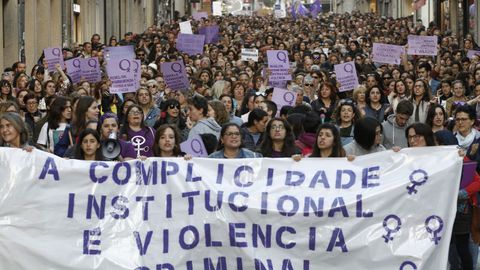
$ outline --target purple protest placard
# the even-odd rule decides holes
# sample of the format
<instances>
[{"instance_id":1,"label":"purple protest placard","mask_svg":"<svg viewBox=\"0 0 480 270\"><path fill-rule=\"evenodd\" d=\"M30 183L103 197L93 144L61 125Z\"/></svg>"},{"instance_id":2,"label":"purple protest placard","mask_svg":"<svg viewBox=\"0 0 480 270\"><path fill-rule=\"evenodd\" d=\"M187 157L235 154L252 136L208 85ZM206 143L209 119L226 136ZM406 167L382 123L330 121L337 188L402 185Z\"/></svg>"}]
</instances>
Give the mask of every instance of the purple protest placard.
<instances>
[{"instance_id":1,"label":"purple protest placard","mask_svg":"<svg viewBox=\"0 0 480 270\"><path fill-rule=\"evenodd\" d=\"M278 88L274 88L274 90L272 96L272 100L277 106L278 112L284 106L295 106L297 95L295 92L284 89Z\"/></svg>"},{"instance_id":2,"label":"purple protest placard","mask_svg":"<svg viewBox=\"0 0 480 270\"><path fill-rule=\"evenodd\" d=\"M480 58L480 51L470 50L467 51L467 56L469 59L473 59L474 56L476 56Z\"/></svg>"},{"instance_id":3,"label":"purple protest placard","mask_svg":"<svg viewBox=\"0 0 480 270\"><path fill-rule=\"evenodd\" d=\"M51 48L45 48L44 51L45 59L47 63L49 72L55 72L56 70L55 65L59 63L63 70L64 66L65 67L62 50L60 47L53 47Z\"/></svg>"},{"instance_id":4,"label":"purple protest placard","mask_svg":"<svg viewBox=\"0 0 480 270\"><path fill-rule=\"evenodd\" d=\"M133 45L130 45L126 46L104 47L104 57L107 62L111 59L119 57L129 59L134 59L136 57Z\"/></svg>"},{"instance_id":5,"label":"purple protest placard","mask_svg":"<svg viewBox=\"0 0 480 270\"><path fill-rule=\"evenodd\" d=\"M141 71L141 61L136 59L134 60L132 60L134 65L135 66L133 70L134 72L134 79L133 79L135 83L135 88L137 91L140 87Z\"/></svg>"},{"instance_id":6,"label":"purple protest placard","mask_svg":"<svg viewBox=\"0 0 480 270\"><path fill-rule=\"evenodd\" d=\"M179 33L177 39L176 44L176 48L181 51L190 55L202 54L203 52L203 48L205 41L205 35L185 34Z\"/></svg>"},{"instance_id":7,"label":"purple protest placard","mask_svg":"<svg viewBox=\"0 0 480 270\"><path fill-rule=\"evenodd\" d=\"M212 26L208 26L199 28L199 34L205 35L205 43L217 43L219 40L219 27L218 25L214 25Z\"/></svg>"},{"instance_id":8,"label":"purple protest placard","mask_svg":"<svg viewBox=\"0 0 480 270\"><path fill-rule=\"evenodd\" d=\"M192 157L206 157L208 156L208 152L207 152L205 147L203 141L199 135L195 135L197 136L194 136L190 139L180 144L180 148L182 152L192 155Z\"/></svg>"},{"instance_id":9,"label":"purple protest placard","mask_svg":"<svg viewBox=\"0 0 480 270\"><path fill-rule=\"evenodd\" d=\"M185 92L189 90L190 86L183 61L179 60L174 62L167 62L161 63L161 69L166 85L173 90Z\"/></svg>"},{"instance_id":10,"label":"purple protest placard","mask_svg":"<svg viewBox=\"0 0 480 270\"><path fill-rule=\"evenodd\" d=\"M208 13L206 12L195 12L197 13L193 13L193 19L196 20L201 20L201 18L208 18Z\"/></svg>"},{"instance_id":11,"label":"purple protest placard","mask_svg":"<svg viewBox=\"0 0 480 270\"><path fill-rule=\"evenodd\" d=\"M359 84L356 69L354 60L350 62L342 63L343 64L334 65L335 75L336 73L336 78L340 85L339 91L342 92L355 89Z\"/></svg>"},{"instance_id":12,"label":"purple protest placard","mask_svg":"<svg viewBox=\"0 0 480 270\"><path fill-rule=\"evenodd\" d=\"M462 180L461 178L460 188L463 189L467 187L473 180L474 176L476 172L477 162L473 162L475 161L471 162L465 162L463 165Z\"/></svg>"},{"instance_id":13,"label":"purple protest placard","mask_svg":"<svg viewBox=\"0 0 480 270\"><path fill-rule=\"evenodd\" d=\"M433 56L437 55L437 44L438 40L437 36L423 36L409 35L408 38L408 48L407 53L410 55L428 55Z\"/></svg>"},{"instance_id":14,"label":"purple protest placard","mask_svg":"<svg viewBox=\"0 0 480 270\"><path fill-rule=\"evenodd\" d=\"M97 57L94 57L85 59L82 58L80 62L81 68L81 76L87 81L91 83L95 83L101 81L100 65Z\"/></svg>"},{"instance_id":15,"label":"purple protest placard","mask_svg":"<svg viewBox=\"0 0 480 270\"><path fill-rule=\"evenodd\" d=\"M373 43L373 49L372 53L373 57L372 59L374 62L399 65L401 62L401 56L404 52L404 48L403 46L391 45L379 43Z\"/></svg>"},{"instance_id":16,"label":"purple protest placard","mask_svg":"<svg viewBox=\"0 0 480 270\"><path fill-rule=\"evenodd\" d=\"M112 83L110 90L111 93L121 93L134 92L138 89L135 88L136 84L134 80L135 69L139 69L140 67L136 62L130 59L124 58L113 58L106 64L107 72Z\"/></svg>"},{"instance_id":17,"label":"purple protest placard","mask_svg":"<svg viewBox=\"0 0 480 270\"><path fill-rule=\"evenodd\" d=\"M292 79L290 72L290 65L288 56L288 52L285 50L268 50L267 53L268 65L270 72L269 81L287 81Z\"/></svg>"},{"instance_id":18,"label":"purple protest placard","mask_svg":"<svg viewBox=\"0 0 480 270\"><path fill-rule=\"evenodd\" d=\"M73 83L75 84L79 82L81 78L81 66L80 61L81 63L81 58L77 57L69 60L66 60L65 63L67 69L67 73L70 77L71 78Z\"/></svg>"}]
</instances>

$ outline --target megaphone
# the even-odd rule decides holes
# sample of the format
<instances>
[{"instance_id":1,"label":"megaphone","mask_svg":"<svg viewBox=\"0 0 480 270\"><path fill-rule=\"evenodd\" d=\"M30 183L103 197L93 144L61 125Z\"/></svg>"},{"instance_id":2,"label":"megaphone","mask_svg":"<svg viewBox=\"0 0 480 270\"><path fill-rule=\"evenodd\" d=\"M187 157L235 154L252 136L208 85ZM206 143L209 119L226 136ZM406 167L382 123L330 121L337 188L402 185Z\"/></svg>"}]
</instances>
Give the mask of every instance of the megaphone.
<instances>
[{"instance_id":1,"label":"megaphone","mask_svg":"<svg viewBox=\"0 0 480 270\"><path fill-rule=\"evenodd\" d=\"M109 160L113 160L117 158L120 154L122 150L121 144L120 143L117 138L117 134L115 133L110 133L108 139L102 142L102 153L105 158Z\"/></svg>"}]
</instances>

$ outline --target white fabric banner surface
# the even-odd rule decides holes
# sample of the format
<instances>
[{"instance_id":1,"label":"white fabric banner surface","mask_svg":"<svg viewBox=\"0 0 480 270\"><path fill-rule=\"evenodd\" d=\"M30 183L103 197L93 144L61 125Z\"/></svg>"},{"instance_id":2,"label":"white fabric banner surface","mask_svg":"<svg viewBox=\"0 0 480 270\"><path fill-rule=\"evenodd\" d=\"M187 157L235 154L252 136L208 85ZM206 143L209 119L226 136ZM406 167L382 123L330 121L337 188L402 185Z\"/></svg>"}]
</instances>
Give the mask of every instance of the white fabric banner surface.
<instances>
[{"instance_id":1,"label":"white fabric banner surface","mask_svg":"<svg viewBox=\"0 0 480 270\"><path fill-rule=\"evenodd\" d=\"M343 158L331 159L306 158L296 163L290 159L239 159L235 160L197 159L186 161L180 158L168 159L151 158L145 161L113 162L92 162L62 159L35 149L32 153L10 148L0 148L0 269L134 269L138 270L187 269L283 269L343 269L414 269L431 270L446 269L449 243L455 215L462 161L454 147L428 147L415 149L404 149L397 154L390 151L357 157L352 163Z\"/></svg>"}]
</instances>

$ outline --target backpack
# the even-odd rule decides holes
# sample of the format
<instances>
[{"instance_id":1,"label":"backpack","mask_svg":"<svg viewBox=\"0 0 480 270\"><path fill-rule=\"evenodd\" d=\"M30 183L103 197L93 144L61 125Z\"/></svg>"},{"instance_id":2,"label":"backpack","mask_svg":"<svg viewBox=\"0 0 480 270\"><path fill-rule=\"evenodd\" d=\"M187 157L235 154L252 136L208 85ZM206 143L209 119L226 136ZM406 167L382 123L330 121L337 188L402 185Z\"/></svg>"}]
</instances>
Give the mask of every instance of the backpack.
<instances>
[{"instance_id":1,"label":"backpack","mask_svg":"<svg viewBox=\"0 0 480 270\"><path fill-rule=\"evenodd\" d=\"M63 133L59 139L59 140L54 146L54 154L60 157L64 157L67 150L67 149L73 145L73 141L71 131L70 125L67 125ZM47 140L48 144L50 142L49 133L49 128L47 128Z\"/></svg>"}]
</instances>

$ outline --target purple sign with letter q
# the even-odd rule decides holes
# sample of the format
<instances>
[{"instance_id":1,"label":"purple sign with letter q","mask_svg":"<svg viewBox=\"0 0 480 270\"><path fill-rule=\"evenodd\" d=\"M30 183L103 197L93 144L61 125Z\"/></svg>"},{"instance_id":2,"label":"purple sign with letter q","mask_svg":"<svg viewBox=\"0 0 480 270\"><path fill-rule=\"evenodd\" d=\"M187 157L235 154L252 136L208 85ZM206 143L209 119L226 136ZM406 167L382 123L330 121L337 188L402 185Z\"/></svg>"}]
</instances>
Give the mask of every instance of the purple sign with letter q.
<instances>
[{"instance_id":1,"label":"purple sign with letter q","mask_svg":"<svg viewBox=\"0 0 480 270\"><path fill-rule=\"evenodd\" d=\"M180 144L181 151L194 157L205 157L209 156L204 145L203 141L199 135L195 135L197 136L194 136L190 139Z\"/></svg>"}]
</instances>

